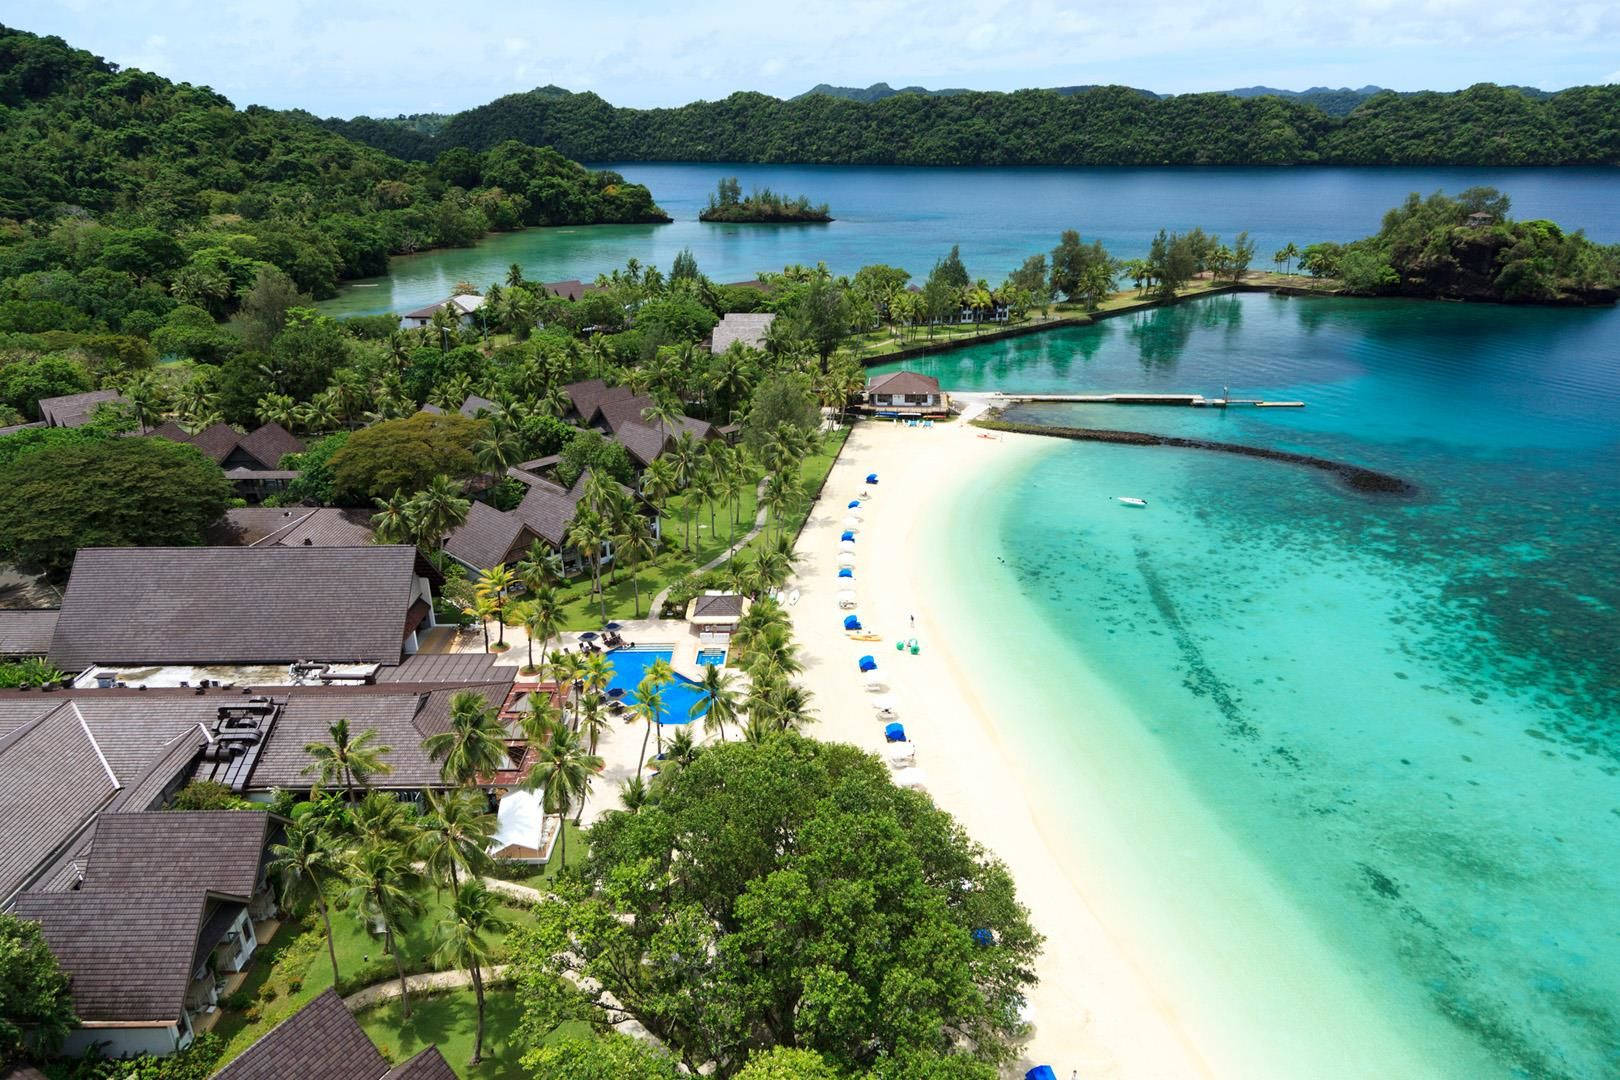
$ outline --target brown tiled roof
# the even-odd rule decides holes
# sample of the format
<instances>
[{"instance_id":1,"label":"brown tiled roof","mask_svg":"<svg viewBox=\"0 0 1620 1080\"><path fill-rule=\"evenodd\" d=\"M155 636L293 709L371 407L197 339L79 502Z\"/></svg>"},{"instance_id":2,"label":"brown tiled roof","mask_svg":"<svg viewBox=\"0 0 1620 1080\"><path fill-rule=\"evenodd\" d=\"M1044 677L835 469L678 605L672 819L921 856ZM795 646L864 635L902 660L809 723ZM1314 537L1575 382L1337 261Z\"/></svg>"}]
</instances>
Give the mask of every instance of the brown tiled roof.
<instances>
[{"instance_id":1,"label":"brown tiled roof","mask_svg":"<svg viewBox=\"0 0 1620 1080\"><path fill-rule=\"evenodd\" d=\"M178 442L189 443L192 436L178 424L172 421L166 421L146 432L147 437L159 437Z\"/></svg>"},{"instance_id":2,"label":"brown tiled roof","mask_svg":"<svg viewBox=\"0 0 1620 1080\"><path fill-rule=\"evenodd\" d=\"M444 545L447 553L469 566L485 570L501 562L519 541L525 527L521 518L481 502L474 501L470 505L466 521L451 532Z\"/></svg>"},{"instance_id":3,"label":"brown tiled roof","mask_svg":"<svg viewBox=\"0 0 1620 1080\"><path fill-rule=\"evenodd\" d=\"M238 445L242 436L232 426L222 423L216 423L194 434L187 441L217 463L223 462Z\"/></svg>"},{"instance_id":4,"label":"brown tiled roof","mask_svg":"<svg viewBox=\"0 0 1620 1080\"><path fill-rule=\"evenodd\" d=\"M81 891L130 892L156 886L185 892L204 891L249 901L257 889L272 820L266 812L219 810L215 811L154 811L102 814L95 823Z\"/></svg>"},{"instance_id":5,"label":"brown tiled roof","mask_svg":"<svg viewBox=\"0 0 1620 1080\"><path fill-rule=\"evenodd\" d=\"M567 529L574 519L578 502L583 498L587 475L582 473L572 489L565 491L556 485L545 483L531 485L513 514L530 529L556 547L564 546Z\"/></svg>"},{"instance_id":6,"label":"brown tiled roof","mask_svg":"<svg viewBox=\"0 0 1620 1080\"><path fill-rule=\"evenodd\" d=\"M867 393L902 394L939 394L940 386L936 378L907 370L903 370L871 378L866 387Z\"/></svg>"},{"instance_id":7,"label":"brown tiled roof","mask_svg":"<svg viewBox=\"0 0 1620 1080\"><path fill-rule=\"evenodd\" d=\"M397 663L401 655L400 629L415 588L415 548L403 544L357 547L90 548L78 551L48 658L60 668L77 671L96 663L276 663L304 659Z\"/></svg>"},{"instance_id":8,"label":"brown tiled roof","mask_svg":"<svg viewBox=\"0 0 1620 1080\"><path fill-rule=\"evenodd\" d=\"M460 414L469 417L476 417L482 413L496 411L499 407L497 403L477 395L469 395L462 404L459 410Z\"/></svg>"},{"instance_id":9,"label":"brown tiled roof","mask_svg":"<svg viewBox=\"0 0 1620 1080\"><path fill-rule=\"evenodd\" d=\"M390 1072L387 1061L374 1046L334 990L330 988L254 1042L214 1076L212 1080L379 1080Z\"/></svg>"},{"instance_id":10,"label":"brown tiled roof","mask_svg":"<svg viewBox=\"0 0 1620 1080\"><path fill-rule=\"evenodd\" d=\"M587 288L583 282L577 279L569 279L560 281L544 283L544 288L554 295L563 299L574 301L580 300L585 294Z\"/></svg>"},{"instance_id":11,"label":"brown tiled roof","mask_svg":"<svg viewBox=\"0 0 1620 1080\"><path fill-rule=\"evenodd\" d=\"M85 1021L174 1021L181 1015L199 934L210 901L202 890L183 895L167 891L99 891L56 893L23 893L15 900L15 914L40 922L47 943L71 978L75 1012Z\"/></svg>"},{"instance_id":12,"label":"brown tiled roof","mask_svg":"<svg viewBox=\"0 0 1620 1080\"><path fill-rule=\"evenodd\" d=\"M427 413L433 415L444 415L444 410L435 404L427 403L422 406L419 412Z\"/></svg>"},{"instance_id":13,"label":"brown tiled roof","mask_svg":"<svg viewBox=\"0 0 1620 1080\"><path fill-rule=\"evenodd\" d=\"M55 610L0 610L0 658L22 656L43 656L49 648L50 640L54 632L59 612Z\"/></svg>"},{"instance_id":14,"label":"brown tiled roof","mask_svg":"<svg viewBox=\"0 0 1620 1080\"><path fill-rule=\"evenodd\" d=\"M124 400L117 391L108 389L41 399L39 403L41 419L51 426L68 427L78 427L88 422L96 407L104 403Z\"/></svg>"},{"instance_id":15,"label":"brown tiled roof","mask_svg":"<svg viewBox=\"0 0 1620 1080\"><path fill-rule=\"evenodd\" d=\"M623 446L635 462L644 467L649 465L663 453L667 440L657 427L635 422L623 422L613 431L612 438Z\"/></svg>"},{"instance_id":16,"label":"brown tiled roof","mask_svg":"<svg viewBox=\"0 0 1620 1080\"><path fill-rule=\"evenodd\" d=\"M450 730L451 699L460 692L469 691L481 697L486 704L498 710L504 705L506 698L512 687L511 679L480 684L460 685L433 690L422 696L413 722L422 738Z\"/></svg>"},{"instance_id":17,"label":"brown tiled roof","mask_svg":"<svg viewBox=\"0 0 1620 1080\"><path fill-rule=\"evenodd\" d=\"M17 425L0 426L0 437L6 436L30 429L48 426L42 421L36 421Z\"/></svg>"},{"instance_id":18,"label":"brown tiled roof","mask_svg":"<svg viewBox=\"0 0 1620 1080\"><path fill-rule=\"evenodd\" d=\"M271 539L315 511L307 507L242 507L228 509L221 521L207 531L206 538L209 544L220 546L249 546Z\"/></svg>"},{"instance_id":19,"label":"brown tiled roof","mask_svg":"<svg viewBox=\"0 0 1620 1080\"><path fill-rule=\"evenodd\" d=\"M457 1080L457 1075L448 1064L436 1046L428 1046L411 1058L390 1070L381 1080Z\"/></svg>"},{"instance_id":20,"label":"brown tiled roof","mask_svg":"<svg viewBox=\"0 0 1620 1080\"><path fill-rule=\"evenodd\" d=\"M248 789L260 791L281 787L308 787L315 774L303 772L312 760L303 748L310 743L330 741L329 729L339 718L348 718L352 733L376 730L375 744L391 748L384 758L393 771L372 779L373 785L397 791L441 784L440 768L420 746L425 735L416 723L426 695L418 692L377 687L294 687L283 690L287 702L262 748L248 783Z\"/></svg>"},{"instance_id":21,"label":"brown tiled roof","mask_svg":"<svg viewBox=\"0 0 1620 1080\"><path fill-rule=\"evenodd\" d=\"M370 545L374 534L369 522L373 513L364 509L323 507L315 509L268 542L285 547L354 547Z\"/></svg>"},{"instance_id":22,"label":"brown tiled roof","mask_svg":"<svg viewBox=\"0 0 1620 1080\"><path fill-rule=\"evenodd\" d=\"M233 482L254 481L271 481L275 480L288 481L297 478L300 474L298 470L286 470L260 469L248 467L233 467L225 471L225 476Z\"/></svg>"},{"instance_id":23,"label":"brown tiled roof","mask_svg":"<svg viewBox=\"0 0 1620 1080\"><path fill-rule=\"evenodd\" d=\"M628 394L600 403L598 411L599 420L611 430L624 423L645 423L643 418L644 410L655 405L655 400L649 395Z\"/></svg>"},{"instance_id":24,"label":"brown tiled roof","mask_svg":"<svg viewBox=\"0 0 1620 1080\"><path fill-rule=\"evenodd\" d=\"M279 424L272 422L263 425L240 439L238 445L262 464L264 468L273 470L279 468L283 456L305 452L305 445Z\"/></svg>"},{"instance_id":25,"label":"brown tiled roof","mask_svg":"<svg viewBox=\"0 0 1620 1080\"><path fill-rule=\"evenodd\" d=\"M588 423L607 388L603 380L596 378L564 385L563 389L582 422Z\"/></svg>"},{"instance_id":26,"label":"brown tiled roof","mask_svg":"<svg viewBox=\"0 0 1620 1080\"><path fill-rule=\"evenodd\" d=\"M694 599L693 615L713 617L741 616L743 607L743 597L738 594L719 594L717 595L700 595Z\"/></svg>"},{"instance_id":27,"label":"brown tiled roof","mask_svg":"<svg viewBox=\"0 0 1620 1080\"><path fill-rule=\"evenodd\" d=\"M408 657L398 666L382 669L378 676L378 683L465 683L472 682L489 683L499 681L512 682L517 669L511 665L496 665L496 655L481 653L418 653Z\"/></svg>"},{"instance_id":28,"label":"brown tiled roof","mask_svg":"<svg viewBox=\"0 0 1620 1080\"><path fill-rule=\"evenodd\" d=\"M53 711L0 737L0 907L17 890L27 885L40 868L77 836L117 791L116 781L71 703L64 700Z\"/></svg>"}]
</instances>

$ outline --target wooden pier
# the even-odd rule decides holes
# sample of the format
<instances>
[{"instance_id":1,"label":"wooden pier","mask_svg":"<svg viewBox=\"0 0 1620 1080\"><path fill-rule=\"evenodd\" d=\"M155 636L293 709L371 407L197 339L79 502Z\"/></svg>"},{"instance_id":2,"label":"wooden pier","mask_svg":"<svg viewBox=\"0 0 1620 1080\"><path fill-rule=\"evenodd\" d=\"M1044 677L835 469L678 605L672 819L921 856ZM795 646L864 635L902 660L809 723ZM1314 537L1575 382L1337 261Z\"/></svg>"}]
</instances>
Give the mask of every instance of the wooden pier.
<instances>
[{"instance_id":1,"label":"wooden pier","mask_svg":"<svg viewBox=\"0 0 1620 1080\"><path fill-rule=\"evenodd\" d=\"M1272 401L1260 399L1209 397L1199 394L1151 394L1129 393L1093 395L1067 394L1007 394L998 392L992 396L996 405L1041 402L1195 407L1208 408L1247 407L1266 408L1302 408L1306 404L1302 401Z\"/></svg>"}]
</instances>

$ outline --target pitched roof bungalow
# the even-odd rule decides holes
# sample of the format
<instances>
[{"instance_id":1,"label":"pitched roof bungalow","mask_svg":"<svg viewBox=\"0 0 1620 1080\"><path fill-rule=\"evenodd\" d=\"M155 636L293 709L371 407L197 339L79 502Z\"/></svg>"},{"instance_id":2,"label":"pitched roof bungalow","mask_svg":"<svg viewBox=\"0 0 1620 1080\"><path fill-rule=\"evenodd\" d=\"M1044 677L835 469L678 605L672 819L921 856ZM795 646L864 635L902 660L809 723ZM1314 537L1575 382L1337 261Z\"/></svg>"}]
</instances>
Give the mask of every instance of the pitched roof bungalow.
<instances>
[{"instance_id":1,"label":"pitched roof bungalow","mask_svg":"<svg viewBox=\"0 0 1620 1080\"><path fill-rule=\"evenodd\" d=\"M223 468L241 495L259 497L285 487L299 473L280 467L284 456L305 452L306 446L278 423L267 423L245 435L227 424L217 423L191 435L172 422L160 425L147 434L195 446Z\"/></svg>"},{"instance_id":2,"label":"pitched roof bungalow","mask_svg":"<svg viewBox=\"0 0 1620 1080\"><path fill-rule=\"evenodd\" d=\"M717 355L724 352L734 343L740 343L751 348L762 349L769 328L776 318L775 313L727 313L717 324L711 335L711 353Z\"/></svg>"},{"instance_id":3,"label":"pitched roof bungalow","mask_svg":"<svg viewBox=\"0 0 1620 1080\"><path fill-rule=\"evenodd\" d=\"M335 990L329 989L262 1036L213 1076L212 1080L436 1080L456 1080L456 1076L435 1045L427 1047L393 1068L369 1039Z\"/></svg>"},{"instance_id":4,"label":"pitched roof bungalow","mask_svg":"<svg viewBox=\"0 0 1620 1080\"><path fill-rule=\"evenodd\" d=\"M945 414L949 407L949 396L941 391L937 378L906 370L869 378L865 388L863 408L879 415L912 416Z\"/></svg>"},{"instance_id":5,"label":"pitched roof bungalow","mask_svg":"<svg viewBox=\"0 0 1620 1080\"><path fill-rule=\"evenodd\" d=\"M70 977L75 1011L82 1025L70 1034L64 1049L73 1054L100 1043L107 1054L170 1053L193 1041L193 1016L218 1004L220 978L243 969L258 944L253 922L271 917L276 906L265 879L266 849L278 820L266 812L210 811L103 813L95 822L82 856L71 864L72 872L45 889L16 895L12 905L15 915L39 922L46 941Z\"/></svg>"},{"instance_id":6,"label":"pitched roof bungalow","mask_svg":"<svg viewBox=\"0 0 1620 1080\"><path fill-rule=\"evenodd\" d=\"M374 512L362 508L300 507L245 507L228 509L222 520L207 533L209 541L219 546L358 547L370 545L375 533L369 524Z\"/></svg>"},{"instance_id":7,"label":"pitched roof bungalow","mask_svg":"<svg viewBox=\"0 0 1620 1080\"><path fill-rule=\"evenodd\" d=\"M95 665L165 666L268 665L319 662L395 665L418 648L417 630L434 624L429 580L418 573L414 546L312 547L89 548L78 551L46 658L62 671L81 672Z\"/></svg>"},{"instance_id":8,"label":"pitched roof bungalow","mask_svg":"<svg viewBox=\"0 0 1620 1080\"><path fill-rule=\"evenodd\" d=\"M49 427L79 427L89 422L96 408L102 404L126 402L117 390L107 389L40 399L39 404L41 419Z\"/></svg>"},{"instance_id":9,"label":"pitched roof bungalow","mask_svg":"<svg viewBox=\"0 0 1620 1080\"><path fill-rule=\"evenodd\" d=\"M516 561L537 539L561 555L564 573L571 575L588 568L587 560L567 541L567 533L578 511L578 505L585 493L587 476L582 474L569 489L529 473L520 478L528 485L528 491L513 511L502 511L486 503L472 502L466 522L451 533L445 544L445 552L474 572L482 572L502 563ZM604 561L611 561L612 555L610 547Z\"/></svg>"},{"instance_id":10,"label":"pitched roof bungalow","mask_svg":"<svg viewBox=\"0 0 1620 1080\"><path fill-rule=\"evenodd\" d=\"M0 610L0 661L22 658L44 656L49 647L59 613L55 610Z\"/></svg>"},{"instance_id":11,"label":"pitched roof bungalow","mask_svg":"<svg viewBox=\"0 0 1620 1080\"><path fill-rule=\"evenodd\" d=\"M439 310L449 307L454 311L462 324L466 325L471 323L485 303L485 297L474 294L458 294L443 301L409 312L402 316L402 320L409 325L419 327L428 325Z\"/></svg>"},{"instance_id":12,"label":"pitched roof bungalow","mask_svg":"<svg viewBox=\"0 0 1620 1080\"><path fill-rule=\"evenodd\" d=\"M646 410L657 403L650 395L637 394L626 386L607 387L601 379L591 379L567 385L563 388L571 403L570 418L581 426L595 428L625 447L638 468L644 468L658 458L681 432L688 431L698 438L705 440L717 437L719 430L706 422L685 416L681 417L665 431L645 419Z\"/></svg>"}]
</instances>

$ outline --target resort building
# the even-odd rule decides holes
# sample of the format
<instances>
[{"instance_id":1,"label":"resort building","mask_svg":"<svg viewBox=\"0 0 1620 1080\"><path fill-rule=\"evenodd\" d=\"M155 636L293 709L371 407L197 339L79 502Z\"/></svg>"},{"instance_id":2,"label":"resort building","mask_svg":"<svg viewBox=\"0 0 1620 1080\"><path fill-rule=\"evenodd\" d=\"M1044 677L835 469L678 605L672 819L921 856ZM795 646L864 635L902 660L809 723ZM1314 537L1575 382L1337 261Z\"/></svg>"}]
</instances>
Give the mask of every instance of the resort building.
<instances>
[{"instance_id":1,"label":"resort building","mask_svg":"<svg viewBox=\"0 0 1620 1080\"><path fill-rule=\"evenodd\" d=\"M374 531L369 524L374 512L363 508L301 507L250 507L232 508L207 534L208 541L216 546L363 547L372 544ZM433 572L423 559L417 563L418 574L431 578Z\"/></svg>"},{"instance_id":2,"label":"resort building","mask_svg":"<svg viewBox=\"0 0 1620 1080\"><path fill-rule=\"evenodd\" d=\"M949 397L941 390L937 378L912 371L901 371L871 378L866 384L862 408L879 416L897 416L908 417L945 415L949 409Z\"/></svg>"},{"instance_id":3,"label":"resort building","mask_svg":"<svg viewBox=\"0 0 1620 1080\"><path fill-rule=\"evenodd\" d=\"M40 399L39 404L41 420L48 427L79 427L88 423L97 408L103 404L127 403L117 391L108 389Z\"/></svg>"},{"instance_id":4,"label":"resort building","mask_svg":"<svg viewBox=\"0 0 1620 1080\"><path fill-rule=\"evenodd\" d=\"M189 434L175 423L167 422L151 430L148 435L194 446L221 467L242 497L257 501L266 495L283 489L299 472L280 467L286 455L304 453L306 446L278 423L266 423L247 435L224 423L214 424L194 434Z\"/></svg>"},{"instance_id":5,"label":"resort building","mask_svg":"<svg viewBox=\"0 0 1620 1080\"><path fill-rule=\"evenodd\" d=\"M0 610L0 662L33 657L43 657L48 650L59 613L55 610Z\"/></svg>"},{"instance_id":6,"label":"resort building","mask_svg":"<svg viewBox=\"0 0 1620 1080\"><path fill-rule=\"evenodd\" d=\"M709 592L694 597L687 605L686 618L703 643L723 643L729 640L751 605L751 600L737 593Z\"/></svg>"},{"instance_id":7,"label":"resort building","mask_svg":"<svg viewBox=\"0 0 1620 1080\"><path fill-rule=\"evenodd\" d=\"M329 989L266 1033L216 1073L212 1080L410 1080L456 1080L456 1075L435 1045L429 1046L392 1068L357 1023L335 990Z\"/></svg>"},{"instance_id":8,"label":"resort building","mask_svg":"<svg viewBox=\"0 0 1620 1080\"><path fill-rule=\"evenodd\" d=\"M593 285L588 285L576 278L567 280L545 283L541 286L547 293L560 299L577 302L589 293L597 291L597 287Z\"/></svg>"},{"instance_id":9,"label":"resort building","mask_svg":"<svg viewBox=\"0 0 1620 1080\"><path fill-rule=\"evenodd\" d=\"M711 354L717 355L726 351L732 344L739 343L755 349L763 349L768 330L777 316L773 313L729 313L723 317L712 332L710 343Z\"/></svg>"},{"instance_id":10,"label":"resort building","mask_svg":"<svg viewBox=\"0 0 1620 1080\"><path fill-rule=\"evenodd\" d=\"M589 559L566 539L585 494L588 478L584 473L567 489L520 466L508 470L508 475L527 485L528 491L512 511L503 511L483 502L472 501L466 521L449 534L444 551L477 575L497 565L517 561L537 540L560 557L564 574L571 576L589 570ZM604 563L613 560L612 544L606 545L602 557ZM536 468L551 463L549 458L524 464ZM658 522L652 518L653 532L657 536ZM643 508L652 517L650 508Z\"/></svg>"},{"instance_id":11,"label":"resort building","mask_svg":"<svg viewBox=\"0 0 1620 1080\"><path fill-rule=\"evenodd\" d=\"M279 821L266 812L212 811L106 813L97 819L79 849L56 863L37 889L17 895L11 905L15 915L40 923L46 942L71 979L74 1009L81 1022L62 1047L67 1053L83 1053L96 1044L109 1056L145 1053L167 1054L190 1045L199 1017L213 1013L227 981L245 967L258 944L254 923L271 918L277 908L266 879L266 848Z\"/></svg>"},{"instance_id":12,"label":"resort building","mask_svg":"<svg viewBox=\"0 0 1620 1080\"><path fill-rule=\"evenodd\" d=\"M571 403L569 418L579 426L595 429L624 446L638 469L643 469L663 454L680 434L686 431L702 441L722 437L725 432L704 421L683 415L663 424L647 419L647 411L657 404L650 395L638 394L624 386L609 387L599 378L566 385L563 389Z\"/></svg>"},{"instance_id":13,"label":"resort building","mask_svg":"<svg viewBox=\"0 0 1620 1080\"><path fill-rule=\"evenodd\" d=\"M407 313L401 318L405 324L412 327L423 327L429 325L437 313L446 308L450 309L462 325L471 325L475 323L479 312L485 304L485 297L474 294L459 294L440 302Z\"/></svg>"},{"instance_id":14,"label":"resort building","mask_svg":"<svg viewBox=\"0 0 1620 1080\"><path fill-rule=\"evenodd\" d=\"M210 678L246 685L285 681L289 664L312 671L343 664L358 678L367 670L396 665L418 648L419 632L434 625L430 579L419 572L417 550L410 545L292 547L90 548L78 551L46 657L54 666L68 673L82 672L81 682L126 683L139 671L142 685L170 685L200 681L199 669L210 669Z\"/></svg>"}]
</instances>

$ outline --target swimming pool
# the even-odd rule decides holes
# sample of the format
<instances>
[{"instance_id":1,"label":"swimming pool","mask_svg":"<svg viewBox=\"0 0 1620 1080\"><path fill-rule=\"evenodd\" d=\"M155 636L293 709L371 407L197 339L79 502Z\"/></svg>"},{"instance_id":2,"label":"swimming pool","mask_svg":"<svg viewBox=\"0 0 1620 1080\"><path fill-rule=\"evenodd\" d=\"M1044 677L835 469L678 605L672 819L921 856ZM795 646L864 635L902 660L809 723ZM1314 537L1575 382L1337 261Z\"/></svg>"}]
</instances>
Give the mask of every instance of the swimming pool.
<instances>
[{"instance_id":1,"label":"swimming pool","mask_svg":"<svg viewBox=\"0 0 1620 1080\"><path fill-rule=\"evenodd\" d=\"M623 701L629 706L636 702L635 689L655 661L661 659L668 663L674 654L671 649L647 648L616 649L607 657L615 670L607 689L620 689L624 691ZM666 727L687 724L692 719L691 708L704 698L695 681L676 673L674 682L665 686L662 691L661 723Z\"/></svg>"},{"instance_id":2,"label":"swimming pool","mask_svg":"<svg viewBox=\"0 0 1620 1080\"><path fill-rule=\"evenodd\" d=\"M723 666L727 656L727 650L722 648L701 649L697 654L696 661L700 666Z\"/></svg>"}]
</instances>

